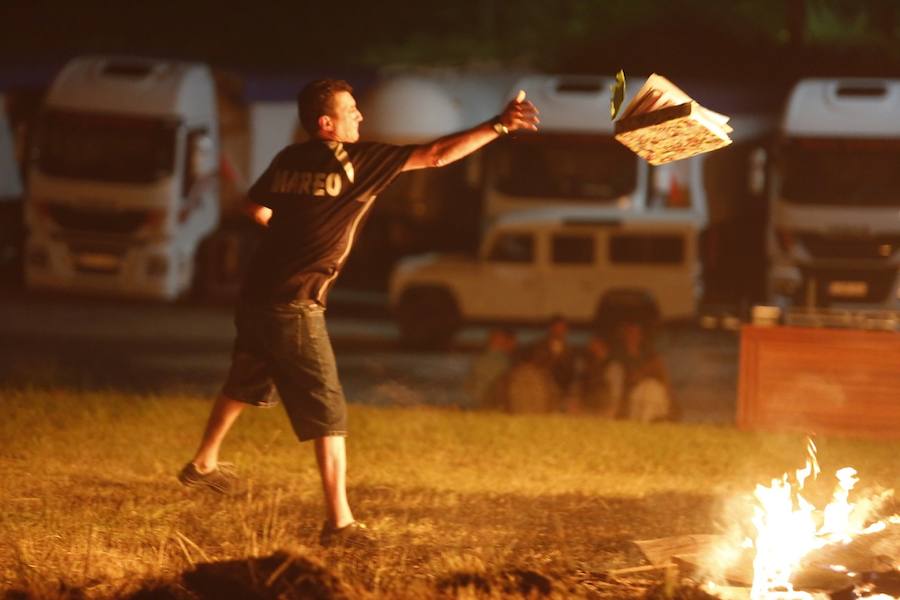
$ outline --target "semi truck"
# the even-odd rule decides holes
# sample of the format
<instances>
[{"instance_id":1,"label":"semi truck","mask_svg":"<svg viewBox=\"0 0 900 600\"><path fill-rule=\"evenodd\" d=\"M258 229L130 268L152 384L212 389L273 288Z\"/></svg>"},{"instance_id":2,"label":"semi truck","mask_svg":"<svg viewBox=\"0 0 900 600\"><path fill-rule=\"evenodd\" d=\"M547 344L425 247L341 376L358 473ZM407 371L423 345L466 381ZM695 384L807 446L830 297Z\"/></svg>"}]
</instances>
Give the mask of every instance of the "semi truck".
<instances>
[{"instance_id":1,"label":"semi truck","mask_svg":"<svg viewBox=\"0 0 900 600\"><path fill-rule=\"evenodd\" d=\"M785 310L802 307L850 310L895 310L900 308L900 171L897 166L900 155L900 80L879 78L813 78L799 81L792 89L782 115L770 189L770 214L767 242L769 259L768 290L771 302Z\"/></svg>"},{"instance_id":2,"label":"semi truck","mask_svg":"<svg viewBox=\"0 0 900 600\"><path fill-rule=\"evenodd\" d=\"M223 226L237 210L248 182L263 169L270 158L296 135L296 110L293 102L235 108L207 64L120 56L81 56L67 63L50 85L35 124L27 162L28 182L24 214L27 233L24 255L24 279L28 288L172 300L200 287L210 294L234 289L240 258L246 254L243 235Z\"/></svg>"}]
</instances>

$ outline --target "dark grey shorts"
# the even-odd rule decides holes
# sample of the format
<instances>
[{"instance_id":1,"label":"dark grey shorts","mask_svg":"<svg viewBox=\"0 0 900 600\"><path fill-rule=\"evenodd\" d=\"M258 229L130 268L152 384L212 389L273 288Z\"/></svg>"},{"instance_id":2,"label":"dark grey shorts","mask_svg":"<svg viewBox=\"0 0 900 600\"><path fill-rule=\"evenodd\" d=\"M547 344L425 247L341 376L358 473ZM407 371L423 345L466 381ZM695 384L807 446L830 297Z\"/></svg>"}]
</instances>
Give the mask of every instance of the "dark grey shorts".
<instances>
[{"instance_id":1,"label":"dark grey shorts","mask_svg":"<svg viewBox=\"0 0 900 600\"><path fill-rule=\"evenodd\" d=\"M297 437L302 441L333 435L347 435L346 401L339 381L333 350L326 330L323 307L317 304L298 302L290 304L273 306L239 306L235 320L237 331L230 370L222 392L227 397L257 406L271 406L277 404L276 390L281 397Z\"/></svg>"}]
</instances>

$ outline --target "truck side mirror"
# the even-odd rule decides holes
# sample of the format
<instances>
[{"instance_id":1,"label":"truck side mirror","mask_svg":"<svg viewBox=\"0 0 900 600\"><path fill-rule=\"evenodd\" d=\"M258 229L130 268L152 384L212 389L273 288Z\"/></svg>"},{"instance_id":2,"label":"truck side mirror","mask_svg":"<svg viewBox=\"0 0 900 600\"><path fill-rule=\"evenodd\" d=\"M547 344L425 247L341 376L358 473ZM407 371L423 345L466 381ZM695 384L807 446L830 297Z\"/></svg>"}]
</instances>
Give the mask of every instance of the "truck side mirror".
<instances>
[{"instance_id":1,"label":"truck side mirror","mask_svg":"<svg viewBox=\"0 0 900 600\"><path fill-rule=\"evenodd\" d=\"M191 159L194 173L199 177L209 175L215 168L215 155L212 140L208 133L204 131L193 137L191 141Z\"/></svg>"},{"instance_id":2,"label":"truck side mirror","mask_svg":"<svg viewBox=\"0 0 900 600\"><path fill-rule=\"evenodd\" d=\"M212 174L215 170L216 158L212 139L206 128L189 131L187 137L184 176L183 195L187 196L197 181Z\"/></svg>"},{"instance_id":3,"label":"truck side mirror","mask_svg":"<svg viewBox=\"0 0 900 600\"><path fill-rule=\"evenodd\" d=\"M768 152L762 147L756 147L750 154L748 158L748 181L747 179L748 190L753 196L757 196L761 195L765 192L767 175Z\"/></svg>"}]
</instances>

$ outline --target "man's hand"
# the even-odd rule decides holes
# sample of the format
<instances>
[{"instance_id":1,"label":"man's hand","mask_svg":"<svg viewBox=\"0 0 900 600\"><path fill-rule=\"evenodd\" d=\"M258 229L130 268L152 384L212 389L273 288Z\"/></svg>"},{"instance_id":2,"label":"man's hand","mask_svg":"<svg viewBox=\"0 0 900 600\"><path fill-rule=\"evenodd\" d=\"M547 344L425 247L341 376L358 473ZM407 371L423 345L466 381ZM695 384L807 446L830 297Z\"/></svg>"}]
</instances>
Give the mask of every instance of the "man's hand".
<instances>
[{"instance_id":1,"label":"man's hand","mask_svg":"<svg viewBox=\"0 0 900 600\"><path fill-rule=\"evenodd\" d=\"M499 117L500 123L510 131L525 129L535 131L539 122L539 111L532 102L526 99L526 95L524 90L520 90L515 98L508 103Z\"/></svg>"},{"instance_id":2,"label":"man's hand","mask_svg":"<svg viewBox=\"0 0 900 600\"><path fill-rule=\"evenodd\" d=\"M260 225L266 227L272 215L272 211L270 208L254 203L248 199L243 208L245 213L252 219Z\"/></svg>"}]
</instances>

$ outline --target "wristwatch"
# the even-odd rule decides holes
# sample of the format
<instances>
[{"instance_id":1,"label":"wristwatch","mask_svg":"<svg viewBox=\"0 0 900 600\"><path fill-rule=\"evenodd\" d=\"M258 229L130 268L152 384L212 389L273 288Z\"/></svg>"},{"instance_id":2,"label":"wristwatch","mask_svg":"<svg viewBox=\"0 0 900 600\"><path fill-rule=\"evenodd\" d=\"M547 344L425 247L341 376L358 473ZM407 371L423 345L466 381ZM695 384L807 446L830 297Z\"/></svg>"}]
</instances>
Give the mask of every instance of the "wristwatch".
<instances>
[{"instance_id":1,"label":"wristwatch","mask_svg":"<svg viewBox=\"0 0 900 600\"><path fill-rule=\"evenodd\" d=\"M492 121L492 126L494 130L497 134L501 136L509 134L509 128L503 124L499 116L496 116Z\"/></svg>"}]
</instances>

